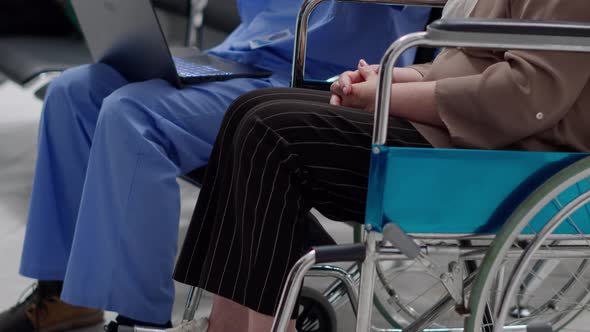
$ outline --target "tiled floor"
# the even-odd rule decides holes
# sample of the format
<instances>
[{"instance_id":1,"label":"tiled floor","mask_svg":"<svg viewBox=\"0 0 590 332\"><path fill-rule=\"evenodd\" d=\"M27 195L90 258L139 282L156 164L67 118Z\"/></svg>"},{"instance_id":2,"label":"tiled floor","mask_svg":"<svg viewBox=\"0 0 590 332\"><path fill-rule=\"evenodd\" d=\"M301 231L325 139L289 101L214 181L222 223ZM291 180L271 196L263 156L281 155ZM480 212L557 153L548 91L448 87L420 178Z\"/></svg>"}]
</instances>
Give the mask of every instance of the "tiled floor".
<instances>
[{"instance_id":1,"label":"tiled floor","mask_svg":"<svg viewBox=\"0 0 590 332\"><path fill-rule=\"evenodd\" d=\"M0 84L0 267L0 310L4 310L14 304L20 294L32 281L21 277L17 273L25 226L26 213L31 184L36 147L36 134L41 103L12 83ZM181 240L183 237L198 193L197 189L181 182L182 198ZM353 331L354 316L346 303L338 311L339 331ZM339 242L351 242L351 233L349 228L335 223L326 222L325 225ZM173 320L178 321L181 315L187 291L187 286L178 285ZM590 331L590 315L584 315L567 331ZM423 287L425 280L419 275L402 282L397 286L403 289L413 287ZM198 316L205 316L210 307L210 297L206 297L202 303ZM318 288L324 287L326 281L312 280L309 284ZM102 331L101 326L85 329L84 332ZM113 318L113 314L108 314L107 319Z\"/></svg>"}]
</instances>

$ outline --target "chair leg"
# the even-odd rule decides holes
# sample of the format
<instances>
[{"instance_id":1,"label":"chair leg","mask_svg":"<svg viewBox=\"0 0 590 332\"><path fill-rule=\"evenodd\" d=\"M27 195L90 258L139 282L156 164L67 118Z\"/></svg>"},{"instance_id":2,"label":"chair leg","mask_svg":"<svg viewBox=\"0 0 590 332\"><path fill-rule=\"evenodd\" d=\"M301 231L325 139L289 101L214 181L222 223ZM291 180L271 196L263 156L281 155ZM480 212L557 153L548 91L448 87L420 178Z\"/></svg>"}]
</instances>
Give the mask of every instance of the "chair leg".
<instances>
[{"instance_id":1,"label":"chair leg","mask_svg":"<svg viewBox=\"0 0 590 332\"><path fill-rule=\"evenodd\" d=\"M203 17L204 11L208 3L208 0L188 0L189 6L189 18L188 18L186 35L185 46L189 47L191 46L195 46L199 49L202 49Z\"/></svg>"},{"instance_id":2,"label":"chair leg","mask_svg":"<svg viewBox=\"0 0 590 332\"><path fill-rule=\"evenodd\" d=\"M203 291L201 288L195 287L194 286L190 288L187 298L187 301L185 306L185 310L183 316L183 321L189 321L194 319L196 311L200 303Z\"/></svg>"},{"instance_id":3,"label":"chair leg","mask_svg":"<svg viewBox=\"0 0 590 332\"><path fill-rule=\"evenodd\" d=\"M184 312L183 315L183 323L193 320L201 299L203 291L202 289L195 287L191 287L188 294ZM167 330L163 329L140 327L132 327L128 329L126 328L119 327L119 332L162 332ZM184 331L184 329L181 330Z\"/></svg>"},{"instance_id":4,"label":"chair leg","mask_svg":"<svg viewBox=\"0 0 590 332\"><path fill-rule=\"evenodd\" d=\"M286 332L289 324L290 319L295 307L304 278L310 269L317 263L342 262L360 262L364 261L366 253L364 244L352 244L350 245L342 245L324 246L316 247L296 262L289 274L283 289L277 312L272 327L272 332ZM346 283L352 285L352 281L346 272L343 273L349 277L341 279ZM342 273L335 273L330 276L341 278ZM351 290L349 294L354 297L355 292ZM373 244L373 253L375 250L375 244Z\"/></svg>"},{"instance_id":5,"label":"chair leg","mask_svg":"<svg viewBox=\"0 0 590 332\"><path fill-rule=\"evenodd\" d=\"M316 262L316 255L315 250L312 250L300 259L299 259L291 270L288 276L287 281L283 287L283 289L277 312L271 330L273 332L287 332L292 313L295 308L296 302L306 274Z\"/></svg>"},{"instance_id":6,"label":"chair leg","mask_svg":"<svg viewBox=\"0 0 590 332\"><path fill-rule=\"evenodd\" d=\"M377 234L376 232L370 232L368 235L366 245L366 256L362 264L361 271L361 279L359 287L359 297L358 312L356 328L356 332L369 332L371 328L371 323L373 304L373 298L375 285L376 269L375 270Z\"/></svg>"},{"instance_id":7,"label":"chair leg","mask_svg":"<svg viewBox=\"0 0 590 332\"><path fill-rule=\"evenodd\" d=\"M338 281L324 293L324 295L332 305L341 297L345 295L348 297L352 309L356 318L358 311L357 304L358 306L358 290L355 284L355 281L352 275L348 271L338 267L329 265L318 265L313 267L306 275L308 277L330 277L334 278Z\"/></svg>"}]
</instances>

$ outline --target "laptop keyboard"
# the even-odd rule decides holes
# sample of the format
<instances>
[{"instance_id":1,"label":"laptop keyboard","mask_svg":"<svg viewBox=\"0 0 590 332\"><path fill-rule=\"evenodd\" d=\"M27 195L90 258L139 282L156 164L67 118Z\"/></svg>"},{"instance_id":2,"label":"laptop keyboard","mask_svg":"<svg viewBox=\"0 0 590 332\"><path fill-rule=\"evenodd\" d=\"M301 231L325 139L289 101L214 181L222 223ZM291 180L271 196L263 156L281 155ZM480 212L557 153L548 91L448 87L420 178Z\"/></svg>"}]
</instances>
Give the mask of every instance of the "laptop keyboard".
<instances>
[{"instance_id":1,"label":"laptop keyboard","mask_svg":"<svg viewBox=\"0 0 590 332\"><path fill-rule=\"evenodd\" d=\"M185 60L180 58L175 57L173 58L179 77L189 77L212 76L217 76L230 75L233 73L226 72L210 66L204 65L199 64Z\"/></svg>"}]
</instances>

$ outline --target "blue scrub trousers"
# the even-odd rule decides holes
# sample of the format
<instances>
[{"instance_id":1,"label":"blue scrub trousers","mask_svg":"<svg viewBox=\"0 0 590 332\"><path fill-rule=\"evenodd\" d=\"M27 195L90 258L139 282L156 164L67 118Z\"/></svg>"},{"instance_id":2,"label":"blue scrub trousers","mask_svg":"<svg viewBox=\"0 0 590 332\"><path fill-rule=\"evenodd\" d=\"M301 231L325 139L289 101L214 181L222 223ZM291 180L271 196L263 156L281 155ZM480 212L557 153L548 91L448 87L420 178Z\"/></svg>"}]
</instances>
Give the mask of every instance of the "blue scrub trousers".
<instances>
[{"instance_id":1,"label":"blue scrub trousers","mask_svg":"<svg viewBox=\"0 0 590 332\"><path fill-rule=\"evenodd\" d=\"M66 71L51 84L45 102L39 133L39 149L28 223L20 271L25 276L42 280L64 280L62 299L71 304L114 311L137 320L162 324L170 320L174 294L172 275L176 256L180 202L177 177L206 164L225 111L236 97L254 89L285 85L281 81L273 79L239 79L201 84L178 90L164 81L156 80L131 84L112 68L100 63Z\"/></svg>"}]
</instances>

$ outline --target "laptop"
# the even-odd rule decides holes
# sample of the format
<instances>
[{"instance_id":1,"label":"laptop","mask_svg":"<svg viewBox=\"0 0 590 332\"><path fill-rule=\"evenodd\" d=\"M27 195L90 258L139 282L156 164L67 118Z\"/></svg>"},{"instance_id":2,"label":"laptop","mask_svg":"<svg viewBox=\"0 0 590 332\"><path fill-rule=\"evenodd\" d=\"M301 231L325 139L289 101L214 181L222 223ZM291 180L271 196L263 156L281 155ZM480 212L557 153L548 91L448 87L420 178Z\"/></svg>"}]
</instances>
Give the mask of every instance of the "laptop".
<instances>
[{"instance_id":1,"label":"laptop","mask_svg":"<svg viewBox=\"0 0 590 332\"><path fill-rule=\"evenodd\" d=\"M176 48L171 50L168 46L158 20L151 0L72 0L72 4L94 61L110 65L133 83L157 78L166 80L179 89L184 85L212 81L216 81L247 77L252 78L261 78L271 76L271 72L255 67L242 64L209 54L202 53L193 48Z\"/></svg>"}]
</instances>

